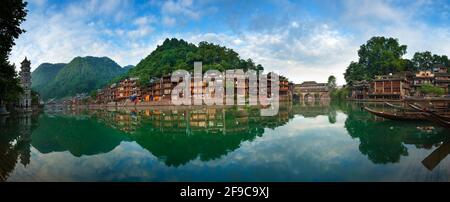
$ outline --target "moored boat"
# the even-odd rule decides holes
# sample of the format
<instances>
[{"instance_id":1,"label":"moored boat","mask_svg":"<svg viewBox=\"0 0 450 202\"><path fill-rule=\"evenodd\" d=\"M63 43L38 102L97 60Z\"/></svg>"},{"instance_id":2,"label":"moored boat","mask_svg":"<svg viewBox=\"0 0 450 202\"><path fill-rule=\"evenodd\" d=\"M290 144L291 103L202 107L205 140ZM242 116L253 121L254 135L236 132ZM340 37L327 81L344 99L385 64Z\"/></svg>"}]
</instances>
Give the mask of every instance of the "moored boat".
<instances>
[{"instance_id":1,"label":"moored boat","mask_svg":"<svg viewBox=\"0 0 450 202\"><path fill-rule=\"evenodd\" d=\"M391 112L377 111L372 109L368 107L364 107L363 109L379 117L380 117L392 120L401 120L405 121L405 120L409 121L414 120L425 120L426 118L423 114L422 112L399 112L401 113Z\"/></svg>"},{"instance_id":2,"label":"moored boat","mask_svg":"<svg viewBox=\"0 0 450 202\"><path fill-rule=\"evenodd\" d=\"M437 117L430 114L426 114L424 115L428 118L427 119L445 128L450 128L450 122L448 121L443 120Z\"/></svg>"},{"instance_id":3,"label":"moored boat","mask_svg":"<svg viewBox=\"0 0 450 202\"><path fill-rule=\"evenodd\" d=\"M409 104L410 107L419 111L423 112L425 117L429 120L441 126L446 128L450 128L450 116L445 116L429 110L427 110L423 108L413 104Z\"/></svg>"},{"instance_id":4,"label":"moored boat","mask_svg":"<svg viewBox=\"0 0 450 202\"><path fill-rule=\"evenodd\" d=\"M436 112L429 110L423 108L417 105L413 104L408 104L410 107L418 111L424 112L431 115L432 116L445 121L450 122L450 116L447 116L439 114Z\"/></svg>"},{"instance_id":5,"label":"moored boat","mask_svg":"<svg viewBox=\"0 0 450 202\"><path fill-rule=\"evenodd\" d=\"M402 106L396 105L395 105L391 103L387 102L385 102L385 104L393 108L398 109L406 110L408 109Z\"/></svg>"}]
</instances>

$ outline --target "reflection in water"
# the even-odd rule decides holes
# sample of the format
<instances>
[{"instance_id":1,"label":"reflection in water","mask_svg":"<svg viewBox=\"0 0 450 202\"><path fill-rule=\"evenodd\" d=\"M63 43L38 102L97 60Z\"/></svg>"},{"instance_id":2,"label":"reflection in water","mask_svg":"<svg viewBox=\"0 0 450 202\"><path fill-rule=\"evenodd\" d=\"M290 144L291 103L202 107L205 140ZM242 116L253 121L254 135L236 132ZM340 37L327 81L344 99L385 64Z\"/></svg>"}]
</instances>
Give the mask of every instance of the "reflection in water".
<instances>
[{"instance_id":1,"label":"reflection in water","mask_svg":"<svg viewBox=\"0 0 450 202\"><path fill-rule=\"evenodd\" d=\"M366 112L357 105L347 105L346 109L348 116L345 122L345 127L352 138L359 138L360 142L359 149L363 155L367 155L370 160L374 163L379 164L394 163L399 162L401 156L408 156L408 150L405 145L414 145L419 148L431 149L433 145L439 144L447 138L446 131L443 129L439 128L435 130L419 130L422 128L426 128L430 123L415 123L396 121L392 121L378 120L372 116L368 116Z\"/></svg>"},{"instance_id":2,"label":"reflection in water","mask_svg":"<svg viewBox=\"0 0 450 202\"><path fill-rule=\"evenodd\" d=\"M428 156L422 161L423 164L427 169L432 170L450 153L450 141L446 140L445 142L436 149Z\"/></svg>"},{"instance_id":3,"label":"reflection in water","mask_svg":"<svg viewBox=\"0 0 450 202\"><path fill-rule=\"evenodd\" d=\"M198 157L203 161L207 161L216 159L238 148L242 141L251 141L256 137L262 136L264 132L264 128L274 128L286 124L292 116L290 113L292 105L287 105L280 108L280 113L272 117L263 117L259 116L260 110L256 108L207 108L186 110L151 110L149 109L141 111L132 110L127 112L110 112L106 110L91 112L90 115L100 121L127 134L130 140L134 141L157 157L169 166L177 166L182 165Z\"/></svg>"},{"instance_id":4,"label":"reflection in water","mask_svg":"<svg viewBox=\"0 0 450 202\"><path fill-rule=\"evenodd\" d=\"M25 114L17 117L11 118L4 116L0 116L0 127L1 131L0 138L0 181L4 181L8 178L9 174L15 167L16 163L20 162L22 165L27 166L30 162L30 139L32 130L36 127L36 117L31 114Z\"/></svg>"},{"instance_id":5,"label":"reflection in water","mask_svg":"<svg viewBox=\"0 0 450 202\"><path fill-rule=\"evenodd\" d=\"M449 142L446 137L447 130L424 123L407 123L381 120L360 109L361 105L353 103L332 103L326 101L307 103L298 103L281 105L278 115L271 117L260 117L260 108L252 107L205 108L163 108L138 110L134 109L111 111L106 110L73 112L64 114L46 114L11 117L1 117L0 154L0 181L5 181L16 168L16 164L20 162L26 168L16 172L25 172L30 161L31 152L35 149L36 162L41 158L52 158L47 155L65 151L82 161L85 157L94 156L101 161L108 162L102 155L111 153L118 149L121 153L132 152L122 144L126 142L136 144L154 156L168 168L176 168L197 162L210 162L222 159L241 148L244 143L251 143L269 133L280 134L282 128L292 129L297 137L313 138L315 134L310 134L289 123L298 118L315 121L327 116L328 123L318 122L320 127L332 131L337 127L344 127L348 135L341 138L352 139L359 141L358 151L374 164L379 165L400 163L402 158L411 155L410 150L426 152L428 156L421 163L431 171L450 153ZM280 156L279 158L292 158L303 155L307 156L320 151L320 147L315 151L306 151L301 154L292 154ZM270 155L272 151L268 145L256 155ZM53 165L59 169L68 169L63 166ZM342 113L346 115L344 119L337 118ZM299 164L298 168L310 166L316 166ZM287 176L296 174L287 172L282 174ZM346 145L331 145L337 148ZM122 170L113 170L118 175ZM427 150L437 147L433 152ZM374 108L384 106L377 104ZM130 154L131 158L138 153ZM268 141L267 145L274 144ZM251 156L240 158L253 158Z\"/></svg>"},{"instance_id":6,"label":"reflection in water","mask_svg":"<svg viewBox=\"0 0 450 202\"><path fill-rule=\"evenodd\" d=\"M112 150L120 144L120 142L127 140L127 136L119 131L109 127L104 127L104 125L91 118L86 117L66 116L48 116L44 115L39 118L40 127L34 130L31 140L32 146L42 153L47 154L45 153L68 151L73 155L77 157L84 155L93 155L101 153L106 153Z\"/></svg>"}]
</instances>

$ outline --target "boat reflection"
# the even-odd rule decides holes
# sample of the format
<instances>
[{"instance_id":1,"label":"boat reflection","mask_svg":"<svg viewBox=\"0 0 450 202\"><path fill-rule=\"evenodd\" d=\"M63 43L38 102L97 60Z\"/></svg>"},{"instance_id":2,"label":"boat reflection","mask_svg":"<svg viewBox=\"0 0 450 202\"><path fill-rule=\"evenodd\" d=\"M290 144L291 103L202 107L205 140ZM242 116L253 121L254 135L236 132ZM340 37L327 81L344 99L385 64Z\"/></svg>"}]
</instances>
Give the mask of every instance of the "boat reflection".
<instances>
[{"instance_id":1,"label":"boat reflection","mask_svg":"<svg viewBox=\"0 0 450 202\"><path fill-rule=\"evenodd\" d=\"M266 117L260 116L260 108L256 107L177 108L129 109L86 111L74 111L53 114L49 113L20 116L0 117L0 124L1 132L0 139L0 181L5 181L18 163L26 167L30 162L31 146L42 154L48 154L54 152L68 152L75 157L99 155L111 152L124 142L136 143L140 147L148 151L167 167L178 167L196 160L204 162L218 159L240 148L244 142L251 142L265 134L267 130L277 131L279 127L285 126L293 119L298 118L323 120L324 115L328 119L328 123L321 122L328 128L332 123L336 127L344 127L350 137L359 140L358 150L374 164L398 163L402 156L409 156L408 148L414 147L424 150L431 150L436 147L422 163L427 169L432 170L450 153L450 140L448 136L448 130L426 123L408 123L392 121L382 121L361 109L361 105L356 103L331 103L327 101L308 103L297 103L281 105L279 112L276 116Z\"/></svg>"},{"instance_id":2,"label":"boat reflection","mask_svg":"<svg viewBox=\"0 0 450 202\"><path fill-rule=\"evenodd\" d=\"M345 122L345 127L352 138L358 138L360 141L359 149L362 154L366 155L373 163L380 164L395 163L399 162L401 156L408 156L408 150L406 145L415 145L417 148L430 149L434 146L438 146L443 142L450 140L448 130L431 124L426 122L413 122L387 121L379 120L379 118L369 115L357 105L352 106L347 106L346 111L348 116Z\"/></svg>"}]
</instances>

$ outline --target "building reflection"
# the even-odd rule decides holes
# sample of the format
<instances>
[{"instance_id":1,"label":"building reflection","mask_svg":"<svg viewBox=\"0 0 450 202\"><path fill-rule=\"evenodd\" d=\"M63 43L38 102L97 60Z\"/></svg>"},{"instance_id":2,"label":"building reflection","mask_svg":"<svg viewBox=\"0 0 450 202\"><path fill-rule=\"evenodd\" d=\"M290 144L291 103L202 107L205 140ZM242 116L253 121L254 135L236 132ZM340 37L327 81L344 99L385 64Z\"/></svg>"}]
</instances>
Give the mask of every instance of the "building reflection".
<instances>
[{"instance_id":1,"label":"building reflection","mask_svg":"<svg viewBox=\"0 0 450 202\"><path fill-rule=\"evenodd\" d=\"M293 119L292 105L281 106L278 115L269 117L260 116L260 108L244 107L176 109L156 109L112 111L105 110L99 111L92 111L91 115L102 122L127 134L132 141L136 141L139 145L146 149L163 161L169 166L179 166L198 158L203 161L213 160L239 148L240 144L245 141L251 141L257 137L262 136L265 128L274 128L287 124L292 117Z\"/></svg>"},{"instance_id":2,"label":"building reflection","mask_svg":"<svg viewBox=\"0 0 450 202\"><path fill-rule=\"evenodd\" d=\"M37 125L36 116L30 113L29 113L14 117L0 116L0 127L2 131L0 137L0 181L6 181L11 173L15 168L17 163L19 163L26 167L30 162L30 148L31 136L33 129L35 129Z\"/></svg>"},{"instance_id":3,"label":"building reflection","mask_svg":"<svg viewBox=\"0 0 450 202\"><path fill-rule=\"evenodd\" d=\"M0 139L0 181L5 181L18 163L27 166L30 162L30 147L32 146L42 154L67 151L77 157L108 153L124 142L134 142L151 153L167 166L180 166L192 161L212 161L240 148L246 142L250 142L262 136L267 129L273 129L286 125L296 116L302 116L308 120L320 116L326 116L330 125L337 122L337 111L345 113L347 117L344 126L350 136L359 140L359 151L375 164L383 164L399 162L402 156L408 156L408 145L413 145L418 148L430 150L429 156L422 161L423 166L431 170L437 166L450 152L450 146L446 130L425 124L382 121L378 120L361 109L361 105L345 102L335 104L325 100L307 103L296 103L280 105L279 113L275 116L260 116L261 109L257 107L240 106L226 107L203 107L135 109L84 111L71 111L64 114L53 114L29 115L17 117L1 117L0 121L2 132Z\"/></svg>"}]
</instances>

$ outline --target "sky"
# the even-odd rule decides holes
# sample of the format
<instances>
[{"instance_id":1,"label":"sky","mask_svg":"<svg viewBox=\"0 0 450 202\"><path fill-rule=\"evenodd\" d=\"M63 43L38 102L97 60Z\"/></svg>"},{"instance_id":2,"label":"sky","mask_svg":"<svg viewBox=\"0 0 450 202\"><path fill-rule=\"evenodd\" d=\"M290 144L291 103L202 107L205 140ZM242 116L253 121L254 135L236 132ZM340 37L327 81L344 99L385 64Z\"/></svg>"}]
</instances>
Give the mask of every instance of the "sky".
<instances>
[{"instance_id":1,"label":"sky","mask_svg":"<svg viewBox=\"0 0 450 202\"><path fill-rule=\"evenodd\" d=\"M122 66L135 65L149 54L167 38L178 38L196 44L202 41L207 41L234 49L244 59L251 58L255 63L264 65L266 71L274 71L286 76L295 83L313 80L320 82L326 82L329 75L335 75L340 86L345 83L343 75L347 66L358 58L357 49L373 36L381 36L397 38L400 43L408 46L405 58L411 58L416 51L428 51L441 55L450 55L450 0L421 0L417 1L405 0L316 0L249 0L245 1L231 0L83 0L76 1L66 0L29 0L27 6L28 14L25 22L20 26L27 31L18 38L9 59L18 66L25 56L31 60L33 71L40 63L67 63L77 56L108 56Z\"/></svg>"}]
</instances>

